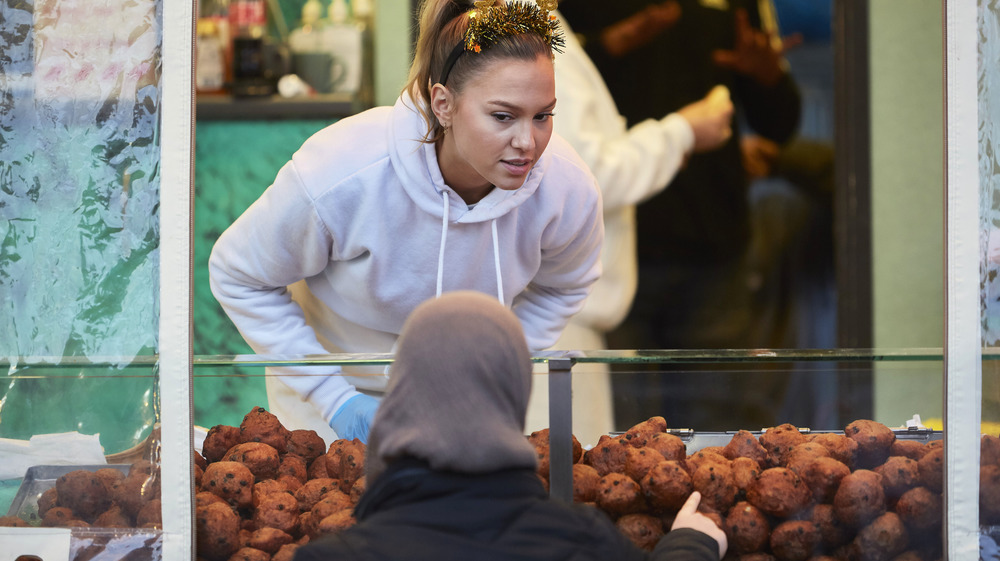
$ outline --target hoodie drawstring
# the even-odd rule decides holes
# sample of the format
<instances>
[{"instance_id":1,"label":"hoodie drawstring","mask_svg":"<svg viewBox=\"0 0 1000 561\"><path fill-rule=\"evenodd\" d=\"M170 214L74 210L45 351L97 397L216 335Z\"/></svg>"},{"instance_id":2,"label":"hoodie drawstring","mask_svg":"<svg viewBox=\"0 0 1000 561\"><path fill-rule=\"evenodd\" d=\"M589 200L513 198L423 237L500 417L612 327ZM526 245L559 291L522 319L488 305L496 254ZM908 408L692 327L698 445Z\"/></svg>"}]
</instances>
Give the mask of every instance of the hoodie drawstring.
<instances>
[{"instance_id":1,"label":"hoodie drawstring","mask_svg":"<svg viewBox=\"0 0 1000 561\"><path fill-rule=\"evenodd\" d=\"M494 262L495 266L498 295L498 299L500 303L505 305L504 301L502 279L500 263L499 247L497 227L497 220L494 218L491 222L492 238L493 242Z\"/></svg>"},{"instance_id":2,"label":"hoodie drawstring","mask_svg":"<svg viewBox=\"0 0 1000 561\"><path fill-rule=\"evenodd\" d=\"M441 191L443 203L443 214L442 229L438 264L436 293L436 297L440 297L442 294L443 270L445 250L449 218L449 210L450 206L447 191Z\"/></svg>"},{"instance_id":3,"label":"hoodie drawstring","mask_svg":"<svg viewBox=\"0 0 1000 561\"><path fill-rule=\"evenodd\" d=\"M450 205L447 191L441 191L442 199L443 200L442 229L437 272L436 297L442 296L443 273L445 250L447 238ZM503 293L502 276L500 262L499 241L497 227L497 221L495 218L491 221L491 225L495 270L496 274L497 294L498 300L505 305Z\"/></svg>"}]
</instances>

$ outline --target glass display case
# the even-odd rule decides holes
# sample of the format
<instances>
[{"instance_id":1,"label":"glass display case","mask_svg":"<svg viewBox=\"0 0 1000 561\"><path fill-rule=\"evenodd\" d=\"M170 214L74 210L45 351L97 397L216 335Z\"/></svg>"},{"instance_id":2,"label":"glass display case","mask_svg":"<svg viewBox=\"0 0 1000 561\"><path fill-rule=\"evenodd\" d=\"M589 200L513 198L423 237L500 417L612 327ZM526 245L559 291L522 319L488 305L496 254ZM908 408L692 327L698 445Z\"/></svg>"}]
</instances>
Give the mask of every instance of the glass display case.
<instances>
[{"instance_id":1,"label":"glass display case","mask_svg":"<svg viewBox=\"0 0 1000 561\"><path fill-rule=\"evenodd\" d=\"M137 558L179 560L196 558L199 540L215 534L198 529L192 512L208 466L204 444L215 424L201 428L194 423L192 385L208 379L229 379L237 389L270 366L331 365L385 367L390 356L271 357L194 355L191 348L193 83L194 4L157 2L35 1L6 8L0 74L5 94L0 110L0 297L6 311L0 322L0 365L5 371L0 403L0 514L19 519L0 528L2 552L74 559ZM676 436L690 452L721 446L742 430L761 440L768 430L789 423L800 436L843 431L855 420L871 419L889 428L896 439L943 447L941 541L942 558L974 559L982 542L987 559L994 528L980 524L980 494L993 493L996 479L982 463L992 458L983 434L996 435L995 378L997 356L978 329L992 327L990 290L995 276L978 242L989 238L994 219L977 206L991 207L992 191L968 188L995 174L989 127L980 127L974 109L991 114L991 65L976 66L977 47L987 53L996 41L995 8L948 1L945 7L947 266L945 341L940 349L656 351L580 351L539 355L535 386L547 388L547 415L533 428L548 429L548 485L559 500L573 500L574 439L591 405L573 398L590 377L608 374L610 411L616 417L585 444L592 451L602 436L617 436L654 417L663 417L662 433ZM665 397L684 396L683 381L695 377L711 379L718 392L664 404ZM882 409L881 388L925 387L924 398L889 399L894 409ZM751 399L763 402L738 422L733 420ZM981 130L986 147L977 162L976 132ZM103 498L75 489L104 485ZM796 387L785 395L762 390L772 387ZM695 417L709 406L724 413ZM117 508L120 518L98 518ZM112 52L121 57L86 56Z\"/></svg>"}]
</instances>

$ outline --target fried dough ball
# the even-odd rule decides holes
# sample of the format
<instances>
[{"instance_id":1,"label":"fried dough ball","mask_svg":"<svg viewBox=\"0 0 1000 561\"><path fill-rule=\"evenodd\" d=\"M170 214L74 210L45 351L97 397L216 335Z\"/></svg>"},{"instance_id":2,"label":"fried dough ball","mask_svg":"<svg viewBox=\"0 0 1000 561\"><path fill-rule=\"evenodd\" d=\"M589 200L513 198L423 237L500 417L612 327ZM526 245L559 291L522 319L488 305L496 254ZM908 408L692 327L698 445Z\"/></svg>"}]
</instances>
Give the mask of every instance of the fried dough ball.
<instances>
[{"instance_id":1,"label":"fried dough ball","mask_svg":"<svg viewBox=\"0 0 1000 561\"><path fill-rule=\"evenodd\" d=\"M240 462L248 468L257 480L272 479L276 477L280 463L279 453L273 446L259 442L244 442L233 447L223 456L223 461Z\"/></svg>"},{"instance_id":2,"label":"fried dough ball","mask_svg":"<svg viewBox=\"0 0 1000 561\"><path fill-rule=\"evenodd\" d=\"M117 505L112 505L109 509L97 516L93 522L93 527L112 528L125 528L132 527L132 522L129 516L125 514L121 507Z\"/></svg>"},{"instance_id":3,"label":"fried dough ball","mask_svg":"<svg viewBox=\"0 0 1000 561\"><path fill-rule=\"evenodd\" d=\"M154 498L145 504L136 515L136 525L141 528L162 528L162 503L160 498Z\"/></svg>"},{"instance_id":4,"label":"fried dough ball","mask_svg":"<svg viewBox=\"0 0 1000 561\"><path fill-rule=\"evenodd\" d=\"M1000 523L1000 466L993 464L988 465L982 465L980 469L980 488L979 493L980 519L983 524L991 525Z\"/></svg>"},{"instance_id":5,"label":"fried dough ball","mask_svg":"<svg viewBox=\"0 0 1000 561\"><path fill-rule=\"evenodd\" d=\"M159 478L154 474L148 473L143 469L131 470L124 480L115 486L111 494L113 500L130 516L135 517L145 504L154 498L159 498Z\"/></svg>"},{"instance_id":6,"label":"fried dough ball","mask_svg":"<svg viewBox=\"0 0 1000 561\"><path fill-rule=\"evenodd\" d=\"M362 476L353 484L348 494L353 504L357 504L367 488L367 476Z\"/></svg>"},{"instance_id":7,"label":"fried dough ball","mask_svg":"<svg viewBox=\"0 0 1000 561\"><path fill-rule=\"evenodd\" d=\"M259 442L269 445L282 454L287 453L287 443L290 433L280 422L277 417L261 407L254 407L244 418L240 426L240 442Z\"/></svg>"},{"instance_id":8,"label":"fried dough ball","mask_svg":"<svg viewBox=\"0 0 1000 561\"><path fill-rule=\"evenodd\" d=\"M330 515L345 509L351 509L353 504L348 495L342 492L337 489L333 489L325 494L310 510L314 518L316 523Z\"/></svg>"},{"instance_id":9,"label":"fried dough ball","mask_svg":"<svg viewBox=\"0 0 1000 561\"><path fill-rule=\"evenodd\" d=\"M203 490L211 492L224 499L231 505L241 509L252 504L252 490L255 480L251 471L242 463L230 461L219 461L209 465L203 476L202 486Z\"/></svg>"},{"instance_id":10,"label":"fried dough ball","mask_svg":"<svg viewBox=\"0 0 1000 561\"><path fill-rule=\"evenodd\" d=\"M835 433L821 433L811 437L810 442L824 446L832 457L849 467L853 469L858 448L858 443L843 434Z\"/></svg>"},{"instance_id":11,"label":"fried dough ball","mask_svg":"<svg viewBox=\"0 0 1000 561\"><path fill-rule=\"evenodd\" d=\"M356 521L353 515L353 510L348 508L327 516L320 521L317 527L317 531L318 535L323 535L336 533L354 525Z\"/></svg>"},{"instance_id":12,"label":"fried dough ball","mask_svg":"<svg viewBox=\"0 0 1000 561\"><path fill-rule=\"evenodd\" d=\"M822 457L830 457L829 451L821 444L809 442L805 442L796 446L785 455L785 466L793 470L802 475L807 465L811 464L816 459Z\"/></svg>"},{"instance_id":13,"label":"fried dough ball","mask_svg":"<svg viewBox=\"0 0 1000 561\"><path fill-rule=\"evenodd\" d=\"M625 514L637 512L644 506L643 498L640 485L623 473L610 473L601 477L598 483L597 504L605 511L615 516Z\"/></svg>"},{"instance_id":14,"label":"fried dough ball","mask_svg":"<svg viewBox=\"0 0 1000 561\"><path fill-rule=\"evenodd\" d=\"M832 502L841 481L850 473L850 469L843 463L831 457L818 457L806 465L800 475L805 483L812 490L814 502Z\"/></svg>"},{"instance_id":15,"label":"fried dough ball","mask_svg":"<svg viewBox=\"0 0 1000 561\"><path fill-rule=\"evenodd\" d=\"M731 507L726 516L724 524L729 544L729 548L735 553L743 554L761 551L768 542L770 531L770 524L766 515L756 507L745 501L741 501Z\"/></svg>"},{"instance_id":16,"label":"fried dough ball","mask_svg":"<svg viewBox=\"0 0 1000 561\"><path fill-rule=\"evenodd\" d=\"M293 561L295 551L301 546L298 544L288 544L280 548L278 552L273 555L271 561Z\"/></svg>"},{"instance_id":17,"label":"fried dough ball","mask_svg":"<svg viewBox=\"0 0 1000 561\"><path fill-rule=\"evenodd\" d=\"M855 471L843 478L834 498L835 515L848 526L854 528L861 528L883 513L886 508L884 492L880 476L873 471L861 469Z\"/></svg>"},{"instance_id":18,"label":"fried dough ball","mask_svg":"<svg viewBox=\"0 0 1000 561\"><path fill-rule=\"evenodd\" d=\"M550 431L546 428L532 433L526 438L535 446L537 451L544 448L546 457L546 463L548 460L548 452L550 445ZM581 444L575 435L571 435L572 459L572 463L576 463L580 461L583 453L583 449ZM547 478L547 469L545 474Z\"/></svg>"},{"instance_id":19,"label":"fried dough ball","mask_svg":"<svg viewBox=\"0 0 1000 561\"><path fill-rule=\"evenodd\" d=\"M736 486L738 497L745 497L746 493L752 484L759 476L762 470L758 462L752 458L746 457L739 457L731 460L731 465L733 477L733 481Z\"/></svg>"},{"instance_id":20,"label":"fried dough ball","mask_svg":"<svg viewBox=\"0 0 1000 561\"><path fill-rule=\"evenodd\" d=\"M340 480L341 490L347 493L356 480L364 475L364 471L366 451L366 446L359 441L352 441L345 445L340 456Z\"/></svg>"},{"instance_id":21,"label":"fried dough ball","mask_svg":"<svg viewBox=\"0 0 1000 561\"><path fill-rule=\"evenodd\" d=\"M214 503L196 509L196 528L197 550L199 556L209 561L221 561L227 559L240 549L240 518L229 506L219 503Z\"/></svg>"},{"instance_id":22,"label":"fried dough ball","mask_svg":"<svg viewBox=\"0 0 1000 561\"><path fill-rule=\"evenodd\" d=\"M300 484L305 483L308 479L308 465L305 459L299 456L292 454L286 454L281 459L277 472L277 476L288 475L298 480Z\"/></svg>"},{"instance_id":23,"label":"fried dough ball","mask_svg":"<svg viewBox=\"0 0 1000 561\"><path fill-rule=\"evenodd\" d=\"M762 446L753 433L745 430L738 430L733 436L724 448L722 453L727 459L734 460L741 457L752 459L759 464L763 464L767 462L768 454L766 449Z\"/></svg>"},{"instance_id":24,"label":"fried dough ball","mask_svg":"<svg viewBox=\"0 0 1000 561\"><path fill-rule=\"evenodd\" d=\"M768 453L769 462L774 466L779 466L784 464L784 456L793 449L796 445L801 444L807 441L807 437L800 432L798 428L788 422L774 427L770 427L759 437L759 441L762 446Z\"/></svg>"},{"instance_id":25,"label":"fried dough ball","mask_svg":"<svg viewBox=\"0 0 1000 561\"><path fill-rule=\"evenodd\" d=\"M323 478L309 480L298 489L294 493L299 505L300 510L305 511L310 510L324 495L333 490L339 490L339 481L329 478Z\"/></svg>"},{"instance_id":26,"label":"fried dough ball","mask_svg":"<svg viewBox=\"0 0 1000 561\"><path fill-rule=\"evenodd\" d=\"M274 493L266 496L254 511L253 520L257 528L271 527L290 534L294 534L298 528L298 521L300 512L297 500L289 493Z\"/></svg>"},{"instance_id":27,"label":"fried dough ball","mask_svg":"<svg viewBox=\"0 0 1000 561\"><path fill-rule=\"evenodd\" d=\"M573 501L582 503L595 502L600 476L597 471L591 466L581 463L577 463L572 466L573 488Z\"/></svg>"},{"instance_id":28,"label":"fried dough ball","mask_svg":"<svg viewBox=\"0 0 1000 561\"><path fill-rule=\"evenodd\" d=\"M251 493L252 497L252 504L255 509L258 506L265 496L277 492L291 492L284 484L276 480L269 479L267 480L259 481L253 485Z\"/></svg>"},{"instance_id":29,"label":"fried dough ball","mask_svg":"<svg viewBox=\"0 0 1000 561\"><path fill-rule=\"evenodd\" d=\"M228 506L228 502L224 499L208 491L200 491L195 494L195 508L206 506L213 503L220 503Z\"/></svg>"},{"instance_id":30,"label":"fried dough ball","mask_svg":"<svg viewBox=\"0 0 1000 561\"><path fill-rule=\"evenodd\" d=\"M361 444L360 440L356 439L354 441L345 439L337 439L330 444L330 448L325 455L326 477L341 480L341 458L344 448L353 443Z\"/></svg>"},{"instance_id":31,"label":"fried dough ball","mask_svg":"<svg viewBox=\"0 0 1000 561\"><path fill-rule=\"evenodd\" d=\"M252 532L247 542L246 546L260 550L272 555L278 551L282 546L293 542L294 540L290 534L276 528L264 527Z\"/></svg>"},{"instance_id":32,"label":"fried dough ball","mask_svg":"<svg viewBox=\"0 0 1000 561\"><path fill-rule=\"evenodd\" d=\"M62 506L57 506L48 510L41 520L41 526L46 527L65 527L71 521L78 518L70 508Z\"/></svg>"},{"instance_id":33,"label":"fried dough ball","mask_svg":"<svg viewBox=\"0 0 1000 561\"><path fill-rule=\"evenodd\" d=\"M980 461L981 465L992 465L990 464L1000 465L1000 437L994 435L984 434L981 438L981 450Z\"/></svg>"},{"instance_id":34,"label":"fried dough ball","mask_svg":"<svg viewBox=\"0 0 1000 561\"><path fill-rule=\"evenodd\" d=\"M788 468L780 467L775 467L764 470L747 492L747 501L767 514L778 517L787 518L805 509L811 501L812 496L811 491L796 473Z\"/></svg>"},{"instance_id":35,"label":"fried dough ball","mask_svg":"<svg viewBox=\"0 0 1000 561\"><path fill-rule=\"evenodd\" d=\"M836 517L835 511L833 505L824 503L815 505L812 510L809 518L817 528L820 538L820 544L829 551L844 544L850 541L854 535L853 530L849 528Z\"/></svg>"},{"instance_id":36,"label":"fried dough ball","mask_svg":"<svg viewBox=\"0 0 1000 561\"><path fill-rule=\"evenodd\" d=\"M667 460L673 460L678 461L686 459L686 445L682 439L676 435L664 432L655 434L650 437L647 442L647 447L655 450L661 454Z\"/></svg>"},{"instance_id":37,"label":"fried dough ball","mask_svg":"<svg viewBox=\"0 0 1000 561\"><path fill-rule=\"evenodd\" d=\"M5 515L0 517L0 527L31 527L31 524L21 519L20 517L12 515Z\"/></svg>"},{"instance_id":38,"label":"fried dough ball","mask_svg":"<svg viewBox=\"0 0 1000 561\"><path fill-rule=\"evenodd\" d=\"M925 487L920 486L912 488L904 493L896 503L894 510L909 529L915 533L933 532L943 524L943 500L940 494L931 491Z\"/></svg>"},{"instance_id":39,"label":"fried dough ball","mask_svg":"<svg viewBox=\"0 0 1000 561\"><path fill-rule=\"evenodd\" d=\"M855 540L859 550L863 552L864 558L878 561L883 560L888 561L905 550L909 540L907 530L897 514L890 512L885 512L859 531Z\"/></svg>"},{"instance_id":40,"label":"fried dough ball","mask_svg":"<svg viewBox=\"0 0 1000 561\"><path fill-rule=\"evenodd\" d=\"M71 509L77 518L90 522L110 507L112 502L112 497L101 478L92 472L80 469L71 471L60 477L56 481L58 504Z\"/></svg>"},{"instance_id":41,"label":"fried dough ball","mask_svg":"<svg viewBox=\"0 0 1000 561\"><path fill-rule=\"evenodd\" d=\"M662 524L660 519L647 514L634 513L622 516L615 522L618 529L638 547L646 551L652 551L661 538L664 534Z\"/></svg>"},{"instance_id":42,"label":"fried dough ball","mask_svg":"<svg viewBox=\"0 0 1000 561\"><path fill-rule=\"evenodd\" d=\"M590 465L596 469L601 476L611 473L624 473L626 458L626 445L622 444L618 439L605 435L601 435L596 445L591 449L584 453L583 458L584 463Z\"/></svg>"},{"instance_id":43,"label":"fried dough ball","mask_svg":"<svg viewBox=\"0 0 1000 561\"><path fill-rule=\"evenodd\" d=\"M43 517L48 510L58 505L58 493L56 487L53 486L45 490L38 498L37 503L38 516Z\"/></svg>"},{"instance_id":44,"label":"fried dough ball","mask_svg":"<svg viewBox=\"0 0 1000 561\"><path fill-rule=\"evenodd\" d=\"M845 435L858 443L855 469L871 469L885 462L889 456L891 446L896 439L895 433L884 424L872 420L860 419L852 422L845 428Z\"/></svg>"},{"instance_id":45,"label":"fried dough ball","mask_svg":"<svg viewBox=\"0 0 1000 561\"><path fill-rule=\"evenodd\" d=\"M222 460L224 455L234 446L240 443L240 428L226 425L217 425L210 428L205 438L202 449L202 453L205 459L208 463L212 463Z\"/></svg>"},{"instance_id":46,"label":"fried dough ball","mask_svg":"<svg viewBox=\"0 0 1000 561\"><path fill-rule=\"evenodd\" d=\"M674 511L679 510L693 490L693 486L690 475L677 461L665 460L650 470L640 483L643 495L650 507L663 511Z\"/></svg>"},{"instance_id":47,"label":"fried dough ball","mask_svg":"<svg viewBox=\"0 0 1000 561\"><path fill-rule=\"evenodd\" d=\"M660 416L655 416L633 426L623 433L621 437L622 443L627 444L631 446L640 448L648 446L648 442L655 434L664 433L667 428L667 424L664 418Z\"/></svg>"},{"instance_id":48,"label":"fried dough ball","mask_svg":"<svg viewBox=\"0 0 1000 561\"><path fill-rule=\"evenodd\" d=\"M735 503L737 488L733 478L732 470L728 463L724 464L711 462L705 462L691 476L692 484L695 490L699 491L702 495L701 504L720 512L725 512Z\"/></svg>"},{"instance_id":49,"label":"fried dough ball","mask_svg":"<svg viewBox=\"0 0 1000 561\"><path fill-rule=\"evenodd\" d=\"M113 468L100 468L94 472L102 481L109 493L125 479L126 475L123 471Z\"/></svg>"},{"instance_id":50,"label":"fried dough ball","mask_svg":"<svg viewBox=\"0 0 1000 561\"><path fill-rule=\"evenodd\" d=\"M883 486L887 500L893 502L897 499L906 491L920 484L920 479L918 462L910 458L902 456L890 456L885 463L875 468L875 472L882 476Z\"/></svg>"},{"instance_id":51,"label":"fried dough ball","mask_svg":"<svg viewBox=\"0 0 1000 561\"><path fill-rule=\"evenodd\" d=\"M890 446L890 456L900 456L907 457L916 461L923 457L930 449L924 444L919 441L898 439Z\"/></svg>"},{"instance_id":52,"label":"fried dough ball","mask_svg":"<svg viewBox=\"0 0 1000 561\"><path fill-rule=\"evenodd\" d=\"M769 540L772 553L780 561L804 561L816 553L820 540L819 531L811 521L803 520L787 520L777 525L772 531Z\"/></svg>"},{"instance_id":53,"label":"fried dough ball","mask_svg":"<svg viewBox=\"0 0 1000 561\"><path fill-rule=\"evenodd\" d=\"M691 475L701 466L709 463L721 465L730 465L730 461L718 452L706 449L702 449L689 455L686 459L684 465Z\"/></svg>"},{"instance_id":54,"label":"fried dough ball","mask_svg":"<svg viewBox=\"0 0 1000 561\"><path fill-rule=\"evenodd\" d=\"M326 468L327 456L325 453L316 458L310 463L307 471L308 479L330 478L330 476Z\"/></svg>"},{"instance_id":55,"label":"fried dough ball","mask_svg":"<svg viewBox=\"0 0 1000 561\"><path fill-rule=\"evenodd\" d=\"M630 446L626 448L626 460L624 473L635 481L641 481L642 479L650 469L665 459L660 453L653 449L648 447L640 447Z\"/></svg>"},{"instance_id":56,"label":"fried dough ball","mask_svg":"<svg viewBox=\"0 0 1000 561\"><path fill-rule=\"evenodd\" d=\"M201 453L197 450L192 450L193 458L193 464L203 470L207 467L208 462Z\"/></svg>"},{"instance_id":57,"label":"fried dough ball","mask_svg":"<svg viewBox=\"0 0 1000 561\"><path fill-rule=\"evenodd\" d=\"M204 472L204 469L198 465L194 465L192 469L193 472L194 486L197 489L201 487L201 483Z\"/></svg>"},{"instance_id":58,"label":"fried dough ball","mask_svg":"<svg viewBox=\"0 0 1000 561\"><path fill-rule=\"evenodd\" d=\"M287 453L302 457L307 465L327 451L327 447L325 441L313 430L297 429L290 431L287 441Z\"/></svg>"},{"instance_id":59,"label":"fried dough ball","mask_svg":"<svg viewBox=\"0 0 1000 561\"><path fill-rule=\"evenodd\" d=\"M932 491L940 493L943 491L944 479L944 451L943 447L934 447L918 461L918 466L920 477L920 483Z\"/></svg>"},{"instance_id":60,"label":"fried dough ball","mask_svg":"<svg viewBox=\"0 0 1000 561\"><path fill-rule=\"evenodd\" d=\"M230 561L270 561L272 556L268 553L251 547L242 547L227 560Z\"/></svg>"}]
</instances>

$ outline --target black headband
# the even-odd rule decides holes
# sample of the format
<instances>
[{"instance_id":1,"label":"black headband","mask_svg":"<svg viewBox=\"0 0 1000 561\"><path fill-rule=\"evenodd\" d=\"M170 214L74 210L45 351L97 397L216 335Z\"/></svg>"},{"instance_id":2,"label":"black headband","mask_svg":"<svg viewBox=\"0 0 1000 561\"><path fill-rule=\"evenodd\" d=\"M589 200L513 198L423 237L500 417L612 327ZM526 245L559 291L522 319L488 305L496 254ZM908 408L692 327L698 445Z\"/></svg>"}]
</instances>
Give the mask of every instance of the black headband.
<instances>
[{"instance_id":1,"label":"black headband","mask_svg":"<svg viewBox=\"0 0 1000 561\"><path fill-rule=\"evenodd\" d=\"M440 80L437 82L442 85L446 85L447 78L459 58L465 51L465 43L464 40L458 43L453 49L447 58L441 73Z\"/></svg>"}]
</instances>

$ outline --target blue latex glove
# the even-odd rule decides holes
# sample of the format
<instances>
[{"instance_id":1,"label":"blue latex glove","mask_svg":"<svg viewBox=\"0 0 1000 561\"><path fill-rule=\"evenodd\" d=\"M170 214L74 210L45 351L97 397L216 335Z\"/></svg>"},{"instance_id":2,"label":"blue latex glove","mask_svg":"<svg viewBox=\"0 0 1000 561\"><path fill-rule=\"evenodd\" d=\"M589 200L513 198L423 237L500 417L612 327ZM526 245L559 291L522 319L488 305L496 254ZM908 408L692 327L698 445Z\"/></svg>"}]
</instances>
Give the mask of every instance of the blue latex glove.
<instances>
[{"instance_id":1,"label":"blue latex glove","mask_svg":"<svg viewBox=\"0 0 1000 561\"><path fill-rule=\"evenodd\" d=\"M376 398L364 394L360 394L346 401L334 414L330 423L331 428L337 433L338 438L350 440L357 438L367 445L370 426L373 421L379 402Z\"/></svg>"}]
</instances>

